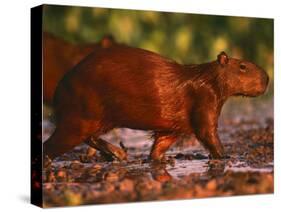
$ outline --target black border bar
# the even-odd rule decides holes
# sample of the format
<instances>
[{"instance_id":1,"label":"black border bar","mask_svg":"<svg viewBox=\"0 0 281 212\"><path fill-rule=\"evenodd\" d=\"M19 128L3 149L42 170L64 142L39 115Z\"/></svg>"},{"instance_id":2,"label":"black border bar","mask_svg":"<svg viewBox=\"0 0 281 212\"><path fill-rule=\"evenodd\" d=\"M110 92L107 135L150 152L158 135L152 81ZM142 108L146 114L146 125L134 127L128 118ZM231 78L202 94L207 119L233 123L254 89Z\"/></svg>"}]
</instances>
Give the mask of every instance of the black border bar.
<instances>
[{"instance_id":1,"label":"black border bar","mask_svg":"<svg viewBox=\"0 0 281 212\"><path fill-rule=\"evenodd\" d=\"M40 207L42 207L43 200L42 191L42 43L43 9L43 5L31 8L31 203Z\"/></svg>"}]
</instances>

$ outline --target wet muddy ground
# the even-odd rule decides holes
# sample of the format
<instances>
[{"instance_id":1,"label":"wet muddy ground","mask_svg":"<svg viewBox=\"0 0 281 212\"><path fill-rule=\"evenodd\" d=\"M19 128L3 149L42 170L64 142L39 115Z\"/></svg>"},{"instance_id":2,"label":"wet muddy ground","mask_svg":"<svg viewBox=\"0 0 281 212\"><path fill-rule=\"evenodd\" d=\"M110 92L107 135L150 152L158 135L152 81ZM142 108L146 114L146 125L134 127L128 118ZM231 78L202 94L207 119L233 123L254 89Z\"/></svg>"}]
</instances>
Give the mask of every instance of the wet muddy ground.
<instances>
[{"instance_id":1,"label":"wet muddy ground","mask_svg":"<svg viewBox=\"0 0 281 212\"><path fill-rule=\"evenodd\" d=\"M223 196L272 193L274 181L273 150L273 112L272 103L260 104L258 108L254 105L231 104L226 106L221 117L219 127L219 134L229 159L220 160L210 160L208 154L193 136L184 138L174 145L166 154L167 158L165 162L160 164L152 163L147 159L152 142L148 133L126 129L118 129L109 134L104 136L107 140L116 145L121 141L127 149L129 157L127 162L108 161L98 152L84 144L77 146L74 150L56 158L48 168L44 169L43 182L44 207L75 205L144 201L197 198ZM48 121L43 122L44 130L44 140L52 133L53 127Z\"/></svg>"}]
</instances>

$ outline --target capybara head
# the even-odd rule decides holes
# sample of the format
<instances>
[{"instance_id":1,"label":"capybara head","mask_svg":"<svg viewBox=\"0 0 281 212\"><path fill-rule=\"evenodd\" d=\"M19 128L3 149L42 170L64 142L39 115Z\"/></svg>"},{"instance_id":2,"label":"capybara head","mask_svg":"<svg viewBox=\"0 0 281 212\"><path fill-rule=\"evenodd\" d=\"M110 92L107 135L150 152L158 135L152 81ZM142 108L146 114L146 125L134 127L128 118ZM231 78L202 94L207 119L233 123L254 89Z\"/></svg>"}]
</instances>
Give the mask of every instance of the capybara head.
<instances>
[{"instance_id":1,"label":"capybara head","mask_svg":"<svg viewBox=\"0 0 281 212\"><path fill-rule=\"evenodd\" d=\"M217 61L220 66L220 70L219 68L221 78L224 82L227 90L230 95L238 95L254 97L263 94L266 90L269 80L267 73L261 68L253 63L243 60L233 58L229 58L225 52L221 52L217 57Z\"/></svg>"}]
</instances>

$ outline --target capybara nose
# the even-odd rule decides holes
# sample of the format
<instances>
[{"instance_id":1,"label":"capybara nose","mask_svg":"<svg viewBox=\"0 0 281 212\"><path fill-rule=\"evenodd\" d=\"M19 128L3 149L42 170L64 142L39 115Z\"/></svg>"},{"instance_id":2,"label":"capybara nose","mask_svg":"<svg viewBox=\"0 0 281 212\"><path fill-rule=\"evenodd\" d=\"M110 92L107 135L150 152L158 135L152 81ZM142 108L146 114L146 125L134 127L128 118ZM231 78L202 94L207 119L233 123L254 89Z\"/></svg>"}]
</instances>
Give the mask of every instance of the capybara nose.
<instances>
[{"instance_id":1,"label":"capybara nose","mask_svg":"<svg viewBox=\"0 0 281 212\"><path fill-rule=\"evenodd\" d=\"M261 79L262 85L266 88L267 88L269 81L269 77L267 73L265 72L263 73L262 74L262 81Z\"/></svg>"},{"instance_id":2,"label":"capybara nose","mask_svg":"<svg viewBox=\"0 0 281 212\"><path fill-rule=\"evenodd\" d=\"M266 87L269 83L269 77L266 73Z\"/></svg>"}]
</instances>

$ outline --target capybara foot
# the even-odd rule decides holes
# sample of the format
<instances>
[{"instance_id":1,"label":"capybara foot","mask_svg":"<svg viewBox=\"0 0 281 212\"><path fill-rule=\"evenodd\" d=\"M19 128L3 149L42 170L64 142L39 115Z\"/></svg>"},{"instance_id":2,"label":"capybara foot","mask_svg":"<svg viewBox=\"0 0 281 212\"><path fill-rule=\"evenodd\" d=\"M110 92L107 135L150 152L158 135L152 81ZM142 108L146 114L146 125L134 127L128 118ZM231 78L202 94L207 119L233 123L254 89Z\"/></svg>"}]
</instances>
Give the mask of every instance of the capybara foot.
<instances>
[{"instance_id":1,"label":"capybara foot","mask_svg":"<svg viewBox=\"0 0 281 212\"><path fill-rule=\"evenodd\" d=\"M157 164L157 163L161 164L159 163L166 163L167 161L167 160L164 153L160 154L155 153L157 152L152 152L149 156L149 160L152 162Z\"/></svg>"},{"instance_id":2,"label":"capybara foot","mask_svg":"<svg viewBox=\"0 0 281 212\"><path fill-rule=\"evenodd\" d=\"M224 154L221 156L215 157L210 154L209 153L209 158L215 160L223 160L230 159L230 156L229 156L225 154Z\"/></svg>"},{"instance_id":3,"label":"capybara foot","mask_svg":"<svg viewBox=\"0 0 281 212\"><path fill-rule=\"evenodd\" d=\"M210 153L209 158L212 159L225 159L226 157L226 155L223 147L220 142L218 145L211 146L211 148L209 148Z\"/></svg>"},{"instance_id":4,"label":"capybara foot","mask_svg":"<svg viewBox=\"0 0 281 212\"><path fill-rule=\"evenodd\" d=\"M104 155L106 155L106 158L110 159L111 158L115 158L119 160L120 161L127 160L127 153L122 149L113 145L108 142L107 142L100 138L96 139L92 137L90 137L86 142L88 145L98 150Z\"/></svg>"}]
</instances>

